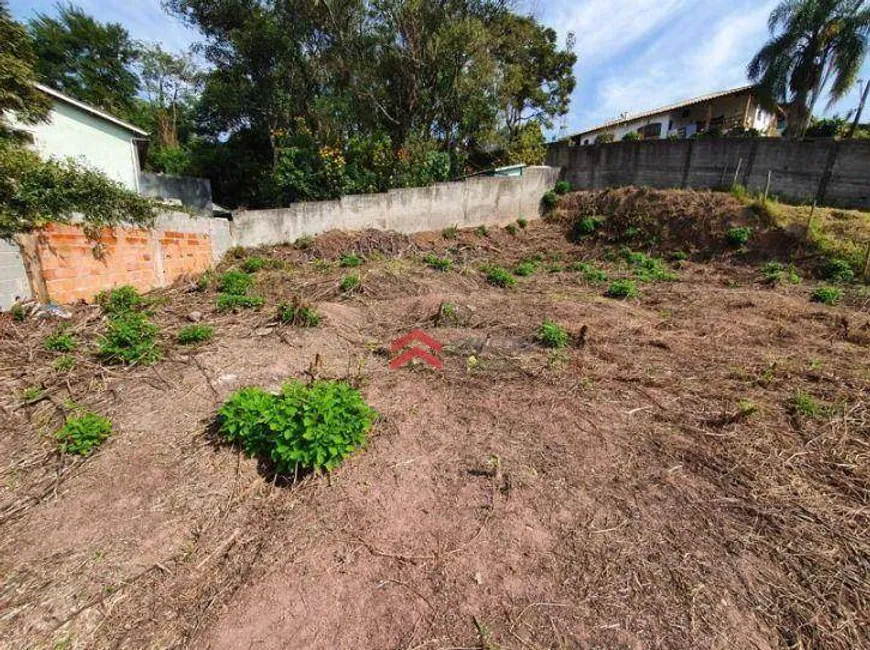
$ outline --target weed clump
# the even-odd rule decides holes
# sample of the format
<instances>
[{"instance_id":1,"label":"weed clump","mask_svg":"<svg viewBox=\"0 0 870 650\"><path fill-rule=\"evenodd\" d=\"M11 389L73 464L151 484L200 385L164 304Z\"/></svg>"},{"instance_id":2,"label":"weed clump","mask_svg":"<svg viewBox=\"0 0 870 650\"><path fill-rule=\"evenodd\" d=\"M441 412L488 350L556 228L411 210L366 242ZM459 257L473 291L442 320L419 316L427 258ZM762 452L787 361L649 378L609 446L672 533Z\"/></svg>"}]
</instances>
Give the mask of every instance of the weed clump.
<instances>
[{"instance_id":1,"label":"weed clump","mask_svg":"<svg viewBox=\"0 0 870 650\"><path fill-rule=\"evenodd\" d=\"M361 278L357 275L347 275L342 278L339 287L341 292L346 293L351 293L357 291L361 285Z\"/></svg>"},{"instance_id":2,"label":"weed clump","mask_svg":"<svg viewBox=\"0 0 870 650\"><path fill-rule=\"evenodd\" d=\"M240 271L228 271L220 276L218 283L219 291L225 294L240 296L246 295L250 288L253 286L254 280L253 276L246 272Z\"/></svg>"},{"instance_id":3,"label":"weed clump","mask_svg":"<svg viewBox=\"0 0 870 650\"><path fill-rule=\"evenodd\" d=\"M797 284L801 282L801 278L797 273L793 265L784 266L781 262L773 261L764 265L761 272L764 279L768 284L776 285L786 281L792 284Z\"/></svg>"},{"instance_id":4,"label":"weed clump","mask_svg":"<svg viewBox=\"0 0 870 650\"><path fill-rule=\"evenodd\" d=\"M83 456L88 456L110 436L112 428L111 421L103 417L90 412L84 412L79 416L69 419L61 429L54 434L58 443L59 452Z\"/></svg>"},{"instance_id":5,"label":"weed clump","mask_svg":"<svg viewBox=\"0 0 870 650\"><path fill-rule=\"evenodd\" d=\"M487 237L488 235L488 230L487 226L483 225L479 225L474 231L476 235L483 237Z\"/></svg>"},{"instance_id":6,"label":"weed clump","mask_svg":"<svg viewBox=\"0 0 870 650\"><path fill-rule=\"evenodd\" d=\"M442 230L442 237L445 239L456 239L458 235L458 225L453 225L448 227L447 227Z\"/></svg>"},{"instance_id":7,"label":"weed clump","mask_svg":"<svg viewBox=\"0 0 870 650\"><path fill-rule=\"evenodd\" d=\"M98 293L96 297L96 301L103 309L107 315L118 315L138 310L144 307L145 303L144 299L134 287L128 285L124 285Z\"/></svg>"},{"instance_id":8,"label":"weed clump","mask_svg":"<svg viewBox=\"0 0 870 650\"><path fill-rule=\"evenodd\" d=\"M725 239L728 245L734 247L740 247L745 245L751 237L753 233L753 229L748 226L730 228L725 234Z\"/></svg>"},{"instance_id":9,"label":"weed clump","mask_svg":"<svg viewBox=\"0 0 870 650\"><path fill-rule=\"evenodd\" d=\"M346 383L320 380L307 385L297 381L287 382L278 394L270 394L258 388L245 388L231 395L218 412L219 433L230 442L239 444L247 454L267 458L273 463L276 474L288 474L300 468L328 472L339 466L343 460L365 444L367 436L377 413L366 404L360 393Z\"/></svg>"},{"instance_id":10,"label":"weed clump","mask_svg":"<svg viewBox=\"0 0 870 650\"><path fill-rule=\"evenodd\" d=\"M253 256L246 259L242 266L242 270L247 273L255 273L266 267L269 262L267 259L259 256Z\"/></svg>"},{"instance_id":11,"label":"weed clump","mask_svg":"<svg viewBox=\"0 0 870 650\"><path fill-rule=\"evenodd\" d=\"M583 274L585 280L589 282L603 282L607 280L607 274L602 270L596 268L588 263L578 261L570 264L568 268L570 271L579 272Z\"/></svg>"},{"instance_id":12,"label":"weed clump","mask_svg":"<svg viewBox=\"0 0 870 650\"><path fill-rule=\"evenodd\" d=\"M528 221L527 219L523 217L519 217L516 221L517 225L522 229L526 229L528 225Z\"/></svg>"},{"instance_id":13,"label":"weed clump","mask_svg":"<svg viewBox=\"0 0 870 650\"><path fill-rule=\"evenodd\" d=\"M560 349L567 347L569 339L567 331L553 321L548 320L544 320L538 331L537 336L538 341L546 347Z\"/></svg>"},{"instance_id":14,"label":"weed clump","mask_svg":"<svg viewBox=\"0 0 870 650\"><path fill-rule=\"evenodd\" d=\"M506 288L514 286L516 284L516 280L508 270L499 266L491 266L484 269L487 281L490 285Z\"/></svg>"},{"instance_id":15,"label":"weed clump","mask_svg":"<svg viewBox=\"0 0 870 650\"><path fill-rule=\"evenodd\" d=\"M809 418L817 417L823 413L824 409L823 405L816 400L809 394L796 389L791 398L789 404L790 409L793 414Z\"/></svg>"},{"instance_id":16,"label":"weed clump","mask_svg":"<svg viewBox=\"0 0 870 650\"><path fill-rule=\"evenodd\" d=\"M557 195L561 196L566 194L571 191L571 184L567 181L562 180L555 183L554 191Z\"/></svg>"},{"instance_id":17,"label":"weed clump","mask_svg":"<svg viewBox=\"0 0 870 650\"><path fill-rule=\"evenodd\" d=\"M513 272L517 276L521 277L525 277L533 275L537 270L537 264L532 261L526 260L516 265Z\"/></svg>"},{"instance_id":18,"label":"weed clump","mask_svg":"<svg viewBox=\"0 0 870 650\"><path fill-rule=\"evenodd\" d=\"M511 223L507 225L506 224L505 229L510 235L515 236L518 234L518 230L516 225L512 223Z\"/></svg>"},{"instance_id":19,"label":"weed clump","mask_svg":"<svg viewBox=\"0 0 870 650\"><path fill-rule=\"evenodd\" d=\"M425 262L429 267L441 272L446 272L450 270L452 265L450 258L444 257L438 257L437 255L430 253L424 259Z\"/></svg>"},{"instance_id":20,"label":"weed clump","mask_svg":"<svg viewBox=\"0 0 870 650\"><path fill-rule=\"evenodd\" d=\"M61 331L57 331L46 337L42 342L42 346L45 350L53 352L69 353L75 350L77 346L75 339L68 333Z\"/></svg>"},{"instance_id":21,"label":"weed clump","mask_svg":"<svg viewBox=\"0 0 870 650\"><path fill-rule=\"evenodd\" d=\"M677 275L670 271L666 264L659 258L651 257L641 252L635 252L625 249L621 253L623 257L630 265L634 267L634 275L636 279L642 282L663 281L673 281L677 279Z\"/></svg>"},{"instance_id":22,"label":"weed clump","mask_svg":"<svg viewBox=\"0 0 870 650\"><path fill-rule=\"evenodd\" d=\"M575 243L586 237L590 236L596 232L603 224L604 222L602 218L591 216L585 216L574 223L571 233L571 240Z\"/></svg>"},{"instance_id":23,"label":"weed clump","mask_svg":"<svg viewBox=\"0 0 870 650\"><path fill-rule=\"evenodd\" d=\"M639 293L636 283L632 280L620 279L612 282L605 293L605 296L616 299L633 299L638 297Z\"/></svg>"},{"instance_id":24,"label":"weed clump","mask_svg":"<svg viewBox=\"0 0 870 650\"><path fill-rule=\"evenodd\" d=\"M72 370L75 366L76 360L72 355L66 354L57 358L53 364L54 369L60 372L68 372Z\"/></svg>"},{"instance_id":25,"label":"weed clump","mask_svg":"<svg viewBox=\"0 0 870 650\"><path fill-rule=\"evenodd\" d=\"M306 234L301 236L294 241L292 245L298 250L305 250L311 247L314 243L314 237Z\"/></svg>"},{"instance_id":26,"label":"weed clump","mask_svg":"<svg viewBox=\"0 0 870 650\"><path fill-rule=\"evenodd\" d=\"M157 346L156 337L159 331L157 326L150 322L145 315L139 312L128 312L110 317L107 330L99 345L98 356L105 362L111 364L123 364L128 365L141 364L145 365L156 362L162 356Z\"/></svg>"},{"instance_id":27,"label":"weed clump","mask_svg":"<svg viewBox=\"0 0 870 650\"><path fill-rule=\"evenodd\" d=\"M26 319L27 311L23 305L19 303L16 303L11 306L10 311L12 318L14 322L22 322Z\"/></svg>"},{"instance_id":28,"label":"weed clump","mask_svg":"<svg viewBox=\"0 0 870 650\"><path fill-rule=\"evenodd\" d=\"M235 311L241 309L257 309L263 306L264 302L263 298L257 296L253 296L226 294L219 294L215 303L217 312L224 312Z\"/></svg>"},{"instance_id":29,"label":"weed clump","mask_svg":"<svg viewBox=\"0 0 870 650\"><path fill-rule=\"evenodd\" d=\"M827 260L823 270L824 278L831 282L838 283L847 283L854 280L854 272L851 266L846 260L836 258Z\"/></svg>"},{"instance_id":30,"label":"weed clump","mask_svg":"<svg viewBox=\"0 0 870 650\"><path fill-rule=\"evenodd\" d=\"M544 193L541 200L541 204L545 212L549 212L555 209L559 202L559 197L555 191L550 190Z\"/></svg>"},{"instance_id":31,"label":"weed clump","mask_svg":"<svg viewBox=\"0 0 870 650\"><path fill-rule=\"evenodd\" d=\"M201 343L211 340L214 336L214 328L208 325L198 324L194 324L183 327L177 334L177 340L179 344L185 345L189 345Z\"/></svg>"},{"instance_id":32,"label":"weed clump","mask_svg":"<svg viewBox=\"0 0 870 650\"><path fill-rule=\"evenodd\" d=\"M811 294L811 301L828 305L837 305L841 299L842 295L842 292L839 288L830 286L820 286Z\"/></svg>"},{"instance_id":33,"label":"weed clump","mask_svg":"<svg viewBox=\"0 0 870 650\"><path fill-rule=\"evenodd\" d=\"M279 322L290 325L309 328L319 325L321 318L315 308L301 301L295 297L290 304L284 303L279 305L277 315Z\"/></svg>"},{"instance_id":34,"label":"weed clump","mask_svg":"<svg viewBox=\"0 0 870 650\"><path fill-rule=\"evenodd\" d=\"M362 265L363 259L359 256L355 254L351 253L351 254L342 255L340 259L339 266L347 268L350 267L357 267Z\"/></svg>"}]
</instances>

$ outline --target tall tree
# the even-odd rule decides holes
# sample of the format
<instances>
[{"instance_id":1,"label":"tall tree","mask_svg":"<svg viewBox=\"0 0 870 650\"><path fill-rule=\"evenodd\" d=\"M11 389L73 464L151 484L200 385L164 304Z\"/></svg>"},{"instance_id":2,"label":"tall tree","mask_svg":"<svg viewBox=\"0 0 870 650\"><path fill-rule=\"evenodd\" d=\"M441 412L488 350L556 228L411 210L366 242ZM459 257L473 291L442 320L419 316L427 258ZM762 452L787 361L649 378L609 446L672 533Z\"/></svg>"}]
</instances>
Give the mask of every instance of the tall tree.
<instances>
[{"instance_id":1,"label":"tall tree","mask_svg":"<svg viewBox=\"0 0 870 650\"><path fill-rule=\"evenodd\" d=\"M39 14L28 25L37 57L36 72L44 83L75 98L124 117L132 107L134 98L139 88L138 79L132 68L137 58L138 50L125 28L115 23L100 23L79 8L70 4L57 6L57 18Z\"/></svg>"},{"instance_id":2,"label":"tall tree","mask_svg":"<svg viewBox=\"0 0 870 650\"><path fill-rule=\"evenodd\" d=\"M174 54L164 51L158 44L144 49L140 54L140 77L146 111L150 122L149 128L152 132L157 146L163 148L179 147L179 125L189 111L195 99L199 85L200 73L190 53Z\"/></svg>"},{"instance_id":3,"label":"tall tree","mask_svg":"<svg viewBox=\"0 0 870 650\"><path fill-rule=\"evenodd\" d=\"M747 70L749 78L757 84L757 88L770 103L779 102L787 105L789 112L789 134L800 138L807 129L816 102L829 84L829 105L844 97L854 83L866 55L870 30L870 7L865 0L783 0L772 12L767 23L772 37L752 59Z\"/></svg>"},{"instance_id":4,"label":"tall tree","mask_svg":"<svg viewBox=\"0 0 870 650\"><path fill-rule=\"evenodd\" d=\"M0 0L0 135L11 131L4 123L4 114L9 112L19 121L25 123L36 123L46 118L50 105L48 98L34 87L36 76L33 67L36 60L31 41L24 27L12 19L5 0Z\"/></svg>"}]
</instances>

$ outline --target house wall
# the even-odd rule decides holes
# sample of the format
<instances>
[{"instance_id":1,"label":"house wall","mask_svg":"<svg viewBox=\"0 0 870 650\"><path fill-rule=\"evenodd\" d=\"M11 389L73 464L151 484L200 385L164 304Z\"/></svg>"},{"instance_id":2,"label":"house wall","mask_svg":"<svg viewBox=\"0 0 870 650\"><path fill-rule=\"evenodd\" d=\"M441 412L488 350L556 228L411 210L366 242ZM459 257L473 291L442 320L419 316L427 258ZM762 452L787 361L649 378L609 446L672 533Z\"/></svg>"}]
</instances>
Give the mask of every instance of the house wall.
<instances>
[{"instance_id":1,"label":"house wall","mask_svg":"<svg viewBox=\"0 0 870 650\"><path fill-rule=\"evenodd\" d=\"M54 101L48 122L31 125L24 125L11 120L14 126L31 134L34 141L34 148L45 158L63 159L69 157L103 172L129 189L138 192L138 180L139 166L132 133L88 112L63 102Z\"/></svg>"},{"instance_id":2,"label":"house wall","mask_svg":"<svg viewBox=\"0 0 870 650\"><path fill-rule=\"evenodd\" d=\"M870 208L870 141L853 140L837 141L827 139L796 141L778 138L669 140L657 140L616 143L586 147L560 142L548 145L548 165L561 167L561 178L570 182L575 189L598 189L631 185L665 188L712 188L733 183L739 166L736 182L753 191L763 191L771 172L771 194L790 201L811 201L845 207Z\"/></svg>"}]
</instances>

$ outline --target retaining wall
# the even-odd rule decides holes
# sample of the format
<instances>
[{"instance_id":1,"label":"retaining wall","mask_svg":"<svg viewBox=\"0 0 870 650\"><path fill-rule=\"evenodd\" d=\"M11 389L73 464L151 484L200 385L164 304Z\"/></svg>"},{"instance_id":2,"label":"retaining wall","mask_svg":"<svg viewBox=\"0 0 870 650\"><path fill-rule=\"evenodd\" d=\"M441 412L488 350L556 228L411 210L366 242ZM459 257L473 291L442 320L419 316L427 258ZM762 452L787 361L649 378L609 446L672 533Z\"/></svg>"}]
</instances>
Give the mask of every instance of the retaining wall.
<instances>
[{"instance_id":1,"label":"retaining wall","mask_svg":"<svg viewBox=\"0 0 870 650\"><path fill-rule=\"evenodd\" d=\"M210 215L213 209L212 193L210 180L202 178L139 172L139 191L143 196L165 199L177 199L181 204L202 214Z\"/></svg>"},{"instance_id":2,"label":"retaining wall","mask_svg":"<svg viewBox=\"0 0 870 650\"><path fill-rule=\"evenodd\" d=\"M290 242L305 235L314 235L333 229L356 230L371 228L408 233L439 230L454 225L461 227L507 223L520 217L535 218L539 216L540 200L545 191L552 188L558 177L559 170L551 167L528 167L520 177L477 177L458 182L442 183L427 187L392 190L385 193L347 196L335 201L297 203L285 208L269 210L242 211L235 214L233 220L233 232L236 245L249 247Z\"/></svg>"},{"instance_id":3,"label":"retaining wall","mask_svg":"<svg viewBox=\"0 0 870 650\"><path fill-rule=\"evenodd\" d=\"M29 298L31 294L30 286L19 246L14 242L10 242L0 239L0 310L8 310L17 300Z\"/></svg>"},{"instance_id":4,"label":"retaining wall","mask_svg":"<svg viewBox=\"0 0 870 650\"><path fill-rule=\"evenodd\" d=\"M596 189L632 185L662 188L712 188L737 182L754 191L763 191L770 171L772 195L794 201L817 201L822 204L846 207L870 208L870 141L862 140L837 141L828 139L798 141L775 138L753 139L705 139L670 141L657 140L613 143L587 146L573 145L566 141L548 144L547 164L562 168L561 177L577 189Z\"/></svg>"}]
</instances>

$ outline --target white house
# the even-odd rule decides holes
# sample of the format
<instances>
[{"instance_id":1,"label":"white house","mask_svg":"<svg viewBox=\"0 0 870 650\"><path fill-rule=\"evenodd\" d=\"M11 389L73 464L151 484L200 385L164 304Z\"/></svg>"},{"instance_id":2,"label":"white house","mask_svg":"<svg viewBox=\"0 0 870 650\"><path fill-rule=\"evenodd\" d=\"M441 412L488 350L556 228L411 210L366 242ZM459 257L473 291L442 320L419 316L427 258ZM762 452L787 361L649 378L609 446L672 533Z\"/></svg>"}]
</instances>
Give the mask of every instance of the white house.
<instances>
[{"instance_id":1,"label":"white house","mask_svg":"<svg viewBox=\"0 0 870 650\"><path fill-rule=\"evenodd\" d=\"M38 89L52 98L52 107L47 121L31 125L16 123L14 118L10 120L16 129L29 133L34 147L43 157L61 159L70 157L98 170L132 190L138 192L140 166L139 155L136 143L147 138L148 133L103 111L41 84L37 84Z\"/></svg>"},{"instance_id":2,"label":"white house","mask_svg":"<svg viewBox=\"0 0 870 650\"><path fill-rule=\"evenodd\" d=\"M619 141L628 133L636 133L643 139L687 138L714 128L724 132L738 128L757 130L762 135L774 135L778 129L778 117L762 106L752 86L745 86L698 97L667 106L636 114L628 114L590 129L567 136L573 143L583 145L595 144L601 135L610 140Z\"/></svg>"}]
</instances>

